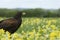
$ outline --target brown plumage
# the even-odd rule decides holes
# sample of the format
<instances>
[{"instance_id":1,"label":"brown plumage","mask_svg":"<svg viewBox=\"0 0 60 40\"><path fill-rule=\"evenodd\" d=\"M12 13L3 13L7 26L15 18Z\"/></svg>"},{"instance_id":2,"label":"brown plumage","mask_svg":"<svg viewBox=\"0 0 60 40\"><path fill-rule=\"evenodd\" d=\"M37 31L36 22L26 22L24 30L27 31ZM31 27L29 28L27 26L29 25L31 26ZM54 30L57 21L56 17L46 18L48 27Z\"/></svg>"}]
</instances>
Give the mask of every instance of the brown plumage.
<instances>
[{"instance_id":1,"label":"brown plumage","mask_svg":"<svg viewBox=\"0 0 60 40\"><path fill-rule=\"evenodd\" d=\"M18 29L22 22L22 17L21 19L22 13L23 12L17 12L17 14L12 18L0 21L0 29L4 29L6 31L10 32L12 34L13 33Z\"/></svg>"}]
</instances>

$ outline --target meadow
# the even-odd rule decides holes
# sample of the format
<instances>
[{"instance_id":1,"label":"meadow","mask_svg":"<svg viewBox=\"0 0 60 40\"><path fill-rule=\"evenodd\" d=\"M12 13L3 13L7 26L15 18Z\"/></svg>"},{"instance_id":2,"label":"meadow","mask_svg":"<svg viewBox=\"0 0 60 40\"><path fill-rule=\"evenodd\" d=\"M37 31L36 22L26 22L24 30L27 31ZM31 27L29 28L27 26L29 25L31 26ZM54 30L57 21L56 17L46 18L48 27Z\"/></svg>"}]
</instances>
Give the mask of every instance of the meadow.
<instances>
[{"instance_id":1,"label":"meadow","mask_svg":"<svg viewBox=\"0 0 60 40\"><path fill-rule=\"evenodd\" d=\"M22 26L21 24L20 28L13 34L11 36L9 32L4 32L4 30L2 28L0 31L0 40L60 40L60 18L39 18L33 17L35 18L22 18ZM0 16L0 20L7 19L5 18L1 18Z\"/></svg>"}]
</instances>

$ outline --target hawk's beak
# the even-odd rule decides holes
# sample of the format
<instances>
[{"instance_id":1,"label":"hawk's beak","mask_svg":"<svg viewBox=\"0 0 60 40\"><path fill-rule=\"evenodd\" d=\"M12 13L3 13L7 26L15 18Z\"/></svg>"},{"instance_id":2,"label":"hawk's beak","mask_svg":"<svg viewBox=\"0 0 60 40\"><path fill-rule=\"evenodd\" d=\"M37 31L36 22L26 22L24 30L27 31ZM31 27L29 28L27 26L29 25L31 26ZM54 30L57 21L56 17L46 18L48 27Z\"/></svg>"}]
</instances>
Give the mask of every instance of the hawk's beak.
<instances>
[{"instance_id":1,"label":"hawk's beak","mask_svg":"<svg viewBox=\"0 0 60 40\"><path fill-rule=\"evenodd\" d=\"M23 11L22 15L26 15L25 11L24 13Z\"/></svg>"}]
</instances>

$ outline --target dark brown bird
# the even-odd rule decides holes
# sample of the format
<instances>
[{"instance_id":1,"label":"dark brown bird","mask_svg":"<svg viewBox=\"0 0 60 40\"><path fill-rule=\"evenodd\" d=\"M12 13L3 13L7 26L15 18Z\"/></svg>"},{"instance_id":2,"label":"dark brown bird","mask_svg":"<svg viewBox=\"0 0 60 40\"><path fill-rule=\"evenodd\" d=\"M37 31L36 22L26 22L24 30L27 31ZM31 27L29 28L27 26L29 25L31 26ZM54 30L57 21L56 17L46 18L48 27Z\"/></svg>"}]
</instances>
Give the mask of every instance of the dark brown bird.
<instances>
[{"instance_id":1,"label":"dark brown bird","mask_svg":"<svg viewBox=\"0 0 60 40\"><path fill-rule=\"evenodd\" d=\"M17 14L12 18L0 21L0 29L4 29L6 31L10 32L12 34L13 33L18 29L22 22L22 12L17 12Z\"/></svg>"}]
</instances>

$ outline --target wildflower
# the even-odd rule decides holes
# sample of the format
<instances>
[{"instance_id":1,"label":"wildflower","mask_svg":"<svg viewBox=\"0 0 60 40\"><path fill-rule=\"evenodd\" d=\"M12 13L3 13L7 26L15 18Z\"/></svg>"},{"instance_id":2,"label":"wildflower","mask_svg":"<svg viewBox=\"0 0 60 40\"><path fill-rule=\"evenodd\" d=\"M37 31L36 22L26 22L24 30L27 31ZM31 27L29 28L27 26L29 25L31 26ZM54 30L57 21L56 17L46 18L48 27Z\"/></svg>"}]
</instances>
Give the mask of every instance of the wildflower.
<instances>
[{"instance_id":1,"label":"wildflower","mask_svg":"<svg viewBox=\"0 0 60 40\"><path fill-rule=\"evenodd\" d=\"M0 29L0 35L5 33L3 29Z\"/></svg>"},{"instance_id":2,"label":"wildflower","mask_svg":"<svg viewBox=\"0 0 60 40\"><path fill-rule=\"evenodd\" d=\"M54 39L59 37L60 33L60 31L53 31L55 32L51 32L50 35L50 40L54 40Z\"/></svg>"},{"instance_id":3,"label":"wildflower","mask_svg":"<svg viewBox=\"0 0 60 40\"><path fill-rule=\"evenodd\" d=\"M30 37L31 36L34 36L34 32L29 32Z\"/></svg>"},{"instance_id":4,"label":"wildflower","mask_svg":"<svg viewBox=\"0 0 60 40\"><path fill-rule=\"evenodd\" d=\"M56 20L53 19L52 22L56 23Z\"/></svg>"},{"instance_id":5,"label":"wildflower","mask_svg":"<svg viewBox=\"0 0 60 40\"><path fill-rule=\"evenodd\" d=\"M51 27L54 31L56 28L56 26L55 25L51 25Z\"/></svg>"},{"instance_id":6,"label":"wildflower","mask_svg":"<svg viewBox=\"0 0 60 40\"><path fill-rule=\"evenodd\" d=\"M49 20L48 23L49 26L51 24L51 20Z\"/></svg>"},{"instance_id":7,"label":"wildflower","mask_svg":"<svg viewBox=\"0 0 60 40\"><path fill-rule=\"evenodd\" d=\"M10 34L7 30L6 32L6 36L10 39L11 35Z\"/></svg>"}]
</instances>

